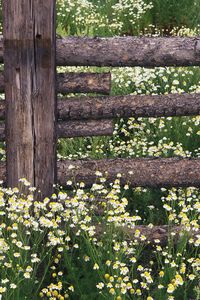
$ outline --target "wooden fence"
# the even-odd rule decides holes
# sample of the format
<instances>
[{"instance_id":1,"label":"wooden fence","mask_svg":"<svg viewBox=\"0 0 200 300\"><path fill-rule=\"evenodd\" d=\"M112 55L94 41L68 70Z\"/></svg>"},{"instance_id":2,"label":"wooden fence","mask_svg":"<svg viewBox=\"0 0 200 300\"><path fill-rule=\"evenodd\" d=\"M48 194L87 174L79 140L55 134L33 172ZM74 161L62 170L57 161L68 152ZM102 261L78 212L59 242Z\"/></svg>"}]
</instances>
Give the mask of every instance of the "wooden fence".
<instances>
[{"instance_id":1,"label":"wooden fence","mask_svg":"<svg viewBox=\"0 0 200 300\"><path fill-rule=\"evenodd\" d=\"M12 0L6 0L3 5L4 27L4 37L0 39L0 62L4 64L4 72L0 73L0 92L5 92L5 101L0 102L0 118L6 122L0 125L0 140L6 139L6 152L7 158L6 165L2 163L0 167L0 179L7 181L8 186L17 186L19 178L26 177L32 184L40 189L42 197L50 195L53 191L53 184L57 182L63 185L72 177L77 181L84 181L88 187L95 181L95 171L107 172L108 181L113 181L117 173L122 173L122 183L127 181L133 186L165 187L180 186L200 186L200 159L179 159L175 158L163 159L124 159L61 161L56 161L56 145L58 137L90 136L97 135L111 135L113 131L113 119L119 117L150 117L196 115L200 114L200 94L143 95L79 97L62 99L57 98L56 94L74 92L95 93L108 95L110 90L111 78L109 73L80 73L56 74L56 66L93 66L132 67L137 66L148 67L171 66L200 66L200 37L160 37L156 38L140 37L82 38L71 37L65 38L56 38L55 27L55 2L51 0L42 1ZM74 165L73 170L68 167Z\"/></svg>"}]
</instances>

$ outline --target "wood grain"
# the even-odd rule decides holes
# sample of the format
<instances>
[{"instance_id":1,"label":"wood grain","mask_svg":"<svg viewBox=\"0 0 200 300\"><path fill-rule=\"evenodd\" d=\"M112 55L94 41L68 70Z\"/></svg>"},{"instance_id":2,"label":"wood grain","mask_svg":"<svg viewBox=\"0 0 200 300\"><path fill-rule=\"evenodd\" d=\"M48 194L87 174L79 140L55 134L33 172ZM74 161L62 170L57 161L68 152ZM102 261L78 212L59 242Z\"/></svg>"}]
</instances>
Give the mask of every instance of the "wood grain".
<instances>
[{"instance_id":1,"label":"wood grain","mask_svg":"<svg viewBox=\"0 0 200 300\"><path fill-rule=\"evenodd\" d=\"M7 153L7 185L11 187L17 186L19 178L25 177L31 184L41 190L41 197L49 196L53 191L53 185L56 181L56 157L55 116L56 103L55 90L55 0L49 0L41 1L39 0L9 0L3 1L4 29L5 96L6 96L6 131Z\"/></svg>"}]
</instances>

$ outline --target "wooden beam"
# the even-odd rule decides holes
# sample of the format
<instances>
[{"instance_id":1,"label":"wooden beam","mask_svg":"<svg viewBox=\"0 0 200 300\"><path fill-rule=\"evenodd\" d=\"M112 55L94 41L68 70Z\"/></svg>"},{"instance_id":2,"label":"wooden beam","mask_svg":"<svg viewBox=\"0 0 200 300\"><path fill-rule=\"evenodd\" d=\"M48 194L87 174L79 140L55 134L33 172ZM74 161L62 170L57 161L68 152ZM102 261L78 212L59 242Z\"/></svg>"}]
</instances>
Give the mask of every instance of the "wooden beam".
<instances>
[{"instance_id":1,"label":"wooden beam","mask_svg":"<svg viewBox=\"0 0 200 300\"><path fill-rule=\"evenodd\" d=\"M63 120L96 119L104 119L120 117L124 118L133 117L142 117L181 116L196 115L200 114L200 93L198 94L180 94L158 95L133 95L119 96L97 97L79 97L62 99L58 101L58 117Z\"/></svg>"},{"instance_id":2,"label":"wooden beam","mask_svg":"<svg viewBox=\"0 0 200 300\"><path fill-rule=\"evenodd\" d=\"M185 94L152 95L137 95L93 97L77 97L62 99L58 99L58 119L63 120L87 120L91 119L95 120L110 119L120 117L124 118L135 117L158 117L181 116L194 116L200 114L200 93L190 94L185 93ZM5 105L4 101L0 101L0 119L5 119Z\"/></svg>"},{"instance_id":3,"label":"wooden beam","mask_svg":"<svg viewBox=\"0 0 200 300\"><path fill-rule=\"evenodd\" d=\"M90 160L79 160L75 161L71 160L57 161L58 167L57 171L58 181L59 185L66 186L66 181L71 180L75 183L83 181L86 185L86 187L90 187L94 183L98 181L98 178L95 174L97 170L100 171L107 180L106 183L112 183L116 178L117 174L121 174L123 176L120 178L121 184L129 183L130 186L135 187L141 186L144 187L187 187L193 186L194 187L200 187L200 159L185 158L181 159L177 158L158 158L152 159L148 158L144 159L114 159ZM0 162L0 180L4 181L6 176L5 167L5 163Z\"/></svg>"},{"instance_id":4,"label":"wooden beam","mask_svg":"<svg viewBox=\"0 0 200 300\"><path fill-rule=\"evenodd\" d=\"M112 120L111 119L107 120L105 119L101 119L103 120L77 120L73 121L59 122L57 125L57 132L58 138L64 138L81 137L102 136L111 136L113 133L114 129L114 125ZM5 125L4 123L0 123L0 140L1 142L5 141Z\"/></svg>"},{"instance_id":5,"label":"wooden beam","mask_svg":"<svg viewBox=\"0 0 200 300\"><path fill-rule=\"evenodd\" d=\"M117 37L105 38L71 37L57 39L57 65L80 66L102 66L123 67L127 66L131 67L138 66L144 67L179 66L200 66L200 37Z\"/></svg>"},{"instance_id":6,"label":"wooden beam","mask_svg":"<svg viewBox=\"0 0 200 300\"><path fill-rule=\"evenodd\" d=\"M41 190L41 197L50 196L53 191L53 185L56 181L56 141L54 124L55 120L56 99L55 94L55 54L56 50L55 29L55 0L49 0L41 1L39 0L9 0L3 1L4 33L5 90L6 102L6 134L7 156L7 186L12 187L17 186L19 178L25 177L31 184Z\"/></svg>"},{"instance_id":7,"label":"wooden beam","mask_svg":"<svg viewBox=\"0 0 200 300\"><path fill-rule=\"evenodd\" d=\"M185 187L189 186L200 187L200 159L157 158L153 159L142 159L110 159L94 160L60 161L58 165L58 180L61 185L65 185L68 180L74 180L74 182L84 182L88 188L91 185L96 182L97 178L95 173L98 169L107 179L107 183L112 183L117 178L117 174L121 174L121 184L129 183L133 187L141 186L142 187ZM75 167L72 170L69 166L71 165Z\"/></svg>"},{"instance_id":8,"label":"wooden beam","mask_svg":"<svg viewBox=\"0 0 200 300\"><path fill-rule=\"evenodd\" d=\"M136 66L147 67L172 66L200 66L200 37L117 37L103 38L73 37L57 38L57 65L64 66L109 66L116 67L127 66L132 67ZM0 41L0 62L3 62L3 39L1 36Z\"/></svg>"},{"instance_id":9,"label":"wooden beam","mask_svg":"<svg viewBox=\"0 0 200 300\"><path fill-rule=\"evenodd\" d=\"M64 94L69 93L94 93L105 94L109 94L111 90L111 73L58 73L57 76L57 92Z\"/></svg>"},{"instance_id":10,"label":"wooden beam","mask_svg":"<svg viewBox=\"0 0 200 300\"><path fill-rule=\"evenodd\" d=\"M114 125L112 121L113 120L81 120L83 121L78 120L78 121L59 122L57 127L58 133L59 138L64 138L81 137L102 136L109 136L113 134L114 129Z\"/></svg>"},{"instance_id":11,"label":"wooden beam","mask_svg":"<svg viewBox=\"0 0 200 300\"><path fill-rule=\"evenodd\" d=\"M71 93L90 93L109 94L111 89L111 73L58 73L57 76L57 92L62 94ZM5 90L4 77L3 72L0 72L0 93L3 93Z\"/></svg>"}]
</instances>

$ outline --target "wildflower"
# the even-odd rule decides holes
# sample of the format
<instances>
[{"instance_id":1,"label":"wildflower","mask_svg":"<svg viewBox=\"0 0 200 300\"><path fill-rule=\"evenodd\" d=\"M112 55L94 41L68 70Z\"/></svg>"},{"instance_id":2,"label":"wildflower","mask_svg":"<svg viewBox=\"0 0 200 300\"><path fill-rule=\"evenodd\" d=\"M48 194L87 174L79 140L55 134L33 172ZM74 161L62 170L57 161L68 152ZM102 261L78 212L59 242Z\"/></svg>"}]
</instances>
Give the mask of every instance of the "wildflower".
<instances>
[{"instance_id":1,"label":"wildflower","mask_svg":"<svg viewBox=\"0 0 200 300\"><path fill-rule=\"evenodd\" d=\"M164 276L164 272L162 271L160 271L159 274L160 277L163 277Z\"/></svg>"},{"instance_id":2,"label":"wildflower","mask_svg":"<svg viewBox=\"0 0 200 300\"><path fill-rule=\"evenodd\" d=\"M71 287L70 285L68 289L73 292L74 292L74 288L72 284Z\"/></svg>"},{"instance_id":3,"label":"wildflower","mask_svg":"<svg viewBox=\"0 0 200 300\"><path fill-rule=\"evenodd\" d=\"M174 292L175 288L173 284L168 284L167 293L171 293L170 294Z\"/></svg>"},{"instance_id":4,"label":"wildflower","mask_svg":"<svg viewBox=\"0 0 200 300\"><path fill-rule=\"evenodd\" d=\"M114 295L115 293L114 287L113 289L112 287L109 291L110 294Z\"/></svg>"},{"instance_id":5,"label":"wildflower","mask_svg":"<svg viewBox=\"0 0 200 300\"><path fill-rule=\"evenodd\" d=\"M183 285L183 280L181 276L182 275L176 274L175 277L175 284L178 285Z\"/></svg>"},{"instance_id":6,"label":"wildflower","mask_svg":"<svg viewBox=\"0 0 200 300\"><path fill-rule=\"evenodd\" d=\"M99 268L99 266L96 262L93 267L94 270L98 270Z\"/></svg>"},{"instance_id":7,"label":"wildflower","mask_svg":"<svg viewBox=\"0 0 200 300\"><path fill-rule=\"evenodd\" d=\"M25 278L28 279L30 278L30 273L29 272L25 272L24 275Z\"/></svg>"},{"instance_id":8,"label":"wildflower","mask_svg":"<svg viewBox=\"0 0 200 300\"><path fill-rule=\"evenodd\" d=\"M189 274L188 277L191 281L195 279L196 276L193 274Z\"/></svg>"},{"instance_id":9,"label":"wildflower","mask_svg":"<svg viewBox=\"0 0 200 300\"><path fill-rule=\"evenodd\" d=\"M7 292L6 291L6 287L4 287L0 286L0 294Z\"/></svg>"},{"instance_id":10,"label":"wildflower","mask_svg":"<svg viewBox=\"0 0 200 300\"><path fill-rule=\"evenodd\" d=\"M134 263L137 261L135 257L131 257L130 260L133 264Z\"/></svg>"},{"instance_id":11,"label":"wildflower","mask_svg":"<svg viewBox=\"0 0 200 300\"><path fill-rule=\"evenodd\" d=\"M142 295L141 291L142 290L138 289L137 288L136 293L139 297L140 296Z\"/></svg>"},{"instance_id":12,"label":"wildflower","mask_svg":"<svg viewBox=\"0 0 200 300\"><path fill-rule=\"evenodd\" d=\"M109 280L110 276L109 274L105 274L104 276L106 280Z\"/></svg>"},{"instance_id":13,"label":"wildflower","mask_svg":"<svg viewBox=\"0 0 200 300\"><path fill-rule=\"evenodd\" d=\"M101 282L97 284L96 287L101 290L102 288L103 290L104 285L104 284L105 283Z\"/></svg>"},{"instance_id":14,"label":"wildflower","mask_svg":"<svg viewBox=\"0 0 200 300\"><path fill-rule=\"evenodd\" d=\"M158 289L163 289L165 287L161 284L159 284L158 287Z\"/></svg>"},{"instance_id":15,"label":"wildflower","mask_svg":"<svg viewBox=\"0 0 200 300\"><path fill-rule=\"evenodd\" d=\"M106 263L107 266L110 266L111 265L111 261L109 260L107 260Z\"/></svg>"},{"instance_id":16,"label":"wildflower","mask_svg":"<svg viewBox=\"0 0 200 300\"><path fill-rule=\"evenodd\" d=\"M84 261L86 262L90 261L90 257L86 255L84 257Z\"/></svg>"}]
</instances>

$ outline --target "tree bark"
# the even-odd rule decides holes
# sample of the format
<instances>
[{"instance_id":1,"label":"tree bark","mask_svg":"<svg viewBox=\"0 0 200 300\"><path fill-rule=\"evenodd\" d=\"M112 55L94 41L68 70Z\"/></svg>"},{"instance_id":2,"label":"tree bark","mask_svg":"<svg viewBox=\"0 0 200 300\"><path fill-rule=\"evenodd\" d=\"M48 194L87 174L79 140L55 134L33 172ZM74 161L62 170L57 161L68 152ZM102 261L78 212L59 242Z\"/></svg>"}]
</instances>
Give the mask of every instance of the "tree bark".
<instances>
[{"instance_id":1,"label":"tree bark","mask_svg":"<svg viewBox=\"0 0 200 300\"><path fill-rule=\"evenodd\" d=\"M83 137L100 136L109 136L113 134L114 126L112 120L85 120L81 121L75 121L59 122L58 125L58 136L61 138Z\"/></svg>"},{"instance_id":2,"label":"tree bark","mask_svg":"<svg viewBox=\"0 0 200 300\"><path fill-rule=\"evenodd\" d=\"M55 0L49 0L44 1L36 0L8 0L3 2L4 30L5 93L6 99L6 127L7 161L7 186L12 187L17 186L20 178L24 177L30 182L32 186L36 186L41 192L40 197L49 196L53 191L53 184L56 183L56 152L55 121L56 98L55 95L55 52L56 48L55 31Z\"/></svg>"},{"instance_id":3,"label":"tree bark","mask_svg":"<svg viewBox=\"0 0 200 300\"><path fill-rule=\"evenodd\" d=\"M96 120L117 118L118 117L122 118L137 117L158 117L181 116L200 115L200 93L195 94L179 94L157 95L134 95L120 96L98 97L77 97L62 99L58 99L58 119L63 120L84 120L91 119ZM5 105L4 101L0 101L0 119L5 119Z\"/></svg>"},{"instance_id":4,"label":"tree bark","mask_svg":"<svg viewBox=\"0 0 200 300\"><path fill-rule=\"evenodd\" d=\"M57 125L57 132L58 138L65 138L80 137L101 136L111 136L113 133L114 128L113 121L111 120L101 119L103 120L78 120L72 121L58 122ZM0 140L1 142L5 141L5 125L4 123L0 123Z\"/></svg>"},{"instance_id":5,"label":"tree bark","mask_svg":"<svg viewBox=\"0 0 200 300\"><path fill-rule=\"evenodd\" d=\"M108 159L96 160L60 161L58 164L58 180L61 185L65 185L67 181L73 179L75 183L83 181L89 188L98 179L95 173L97 170L103 173L103 176L107 178L107 184L115 181L117 174L121 174L121 184L129 184L133 187L152 187L156 188L161 187L185 187L189 186L200 187L200 159L195 159L161 158L149 159L142 158L140 159ZM75 167L72 169L68 168L71 164Z\"/></svg>"},{"instance_id":6,"label":"tree bark","mask_svg":"<svg viewBox=\"0 0 200 300\"><path fill-rule=\"evenodd\" d=\"M111 74L109 73L58 73L57 76L57 92L62 94L71 93L90 93L109 94L111 89ZM5 90L4 77L3 72L0 72L0 93L3 93Z\"/></svg>"},{"instance_id":7,"label":"tree bark","mask_svg":"<svg viewBox=\"0 0 200 300\"><path fill-rule=\"evenodd\" d=\"M0 120L6 119L5 118L5 101L4 100L0 100Z\"/></svg>"},{"instance_id":8,"label":"tree bark","mask_svg":"<svg viewBox=\"0 0 200 300\"><path fill-rule=\"evenodd\" d=\"M111 73L58 73L57 76L57 92L64 94L67 93L94 93L109 94L111 89Z\"/></svg>"},{"instance_id":9,"label":"tree bark","mask_svg":"<svg viewBox=\"0 0 200 300\"><path fill-rule=\"evenodd\" d=\"M80 66L107 66L118 67L127 66L131 67L138 66L144 67L179 66L200 66L200 37L119 37L105 38L71 37L57 39L57 65Z\"/></svg>"},{"instance_id":10,"label":"tree bark","mask_svg":"<svg viewBox=\"0 0 200 300\"><path fill-rule=\"evenodd\" d=\"M64 66L107 66L118 67L127 66L131 67L138 66L144 67L175 66L200 66L200 37L122 37L102 38L94 37L96 38L80 37L57 38L57 65ZM0 62L3 62L3 39L1 36L0 41Z\"/></svg>"},{"instance_id":11,"label":"tree bark","mask_svg":"<svg viewBox=\"0 0 200 300\"><path fill-rule=\"evenodd\" d=\"M0 63L3 63L4 59L4 44L3 37L1 34L0 39Z\"/></svg>"},{"instance_id":12,"label":"tree bark","mask_svg":"<svg viewBox=\"0 0 200 300\"><path fill-rule=\"evenodd\" d=\"M115 159L91 160L80 160L74 161L70 160L58 161L58 166L57 170L58 182L61 186L66 186L66 181L71 180L75 183L83 181L86 185L86 187L90 187L94 183L98 181L98 177L94 174L97 170L103 173L103 176L107 178L106 184L114 182L118 173L123 176L120 178L121 184L129 183L130 186L135 187L141 186L142 187L152 187L154 188L165 187L169 188L174 187L200 187L200 160L198 159L161 158L157 159L151 159L147 158L145 159ZM5 164L1 162L0 165L0 180L5 180L6 175L5 168Z\"/></svg>"},{"instance_id":13,"label":"tree bark","mask_svg":"<svg viewBox=\"0 0 200 300\"><path fill-rule=\"evenodd\" d=\"M58 117L63 120L94 119L104 119L120 117L124 118L133 117L144 117L179 116L196 115L200 114L200 94L170 94L168 95L134 95L120 96L98 97L91 97L69 98L58 101Z\"/></svg>"},{"instance_id":14,"label":"tree bark","mask_svg":"<svg viewBox=\"0 0 200 300\"><path fill-rule=\"evenodd\" d=\"M1 70L0 72L0 93L4 93L5 91L5 85L4 78L4 74Z\"/></svg>"},{"instance_id":15,"label":"tree bark","mask_svg":"<svg viewBox=\"0 0 200 300\"><path fill-rule=\"evenodd\" d=\"M5 141L5 123L0 123L0 140L1 142Z\"/></svg>"}]
</instances>

